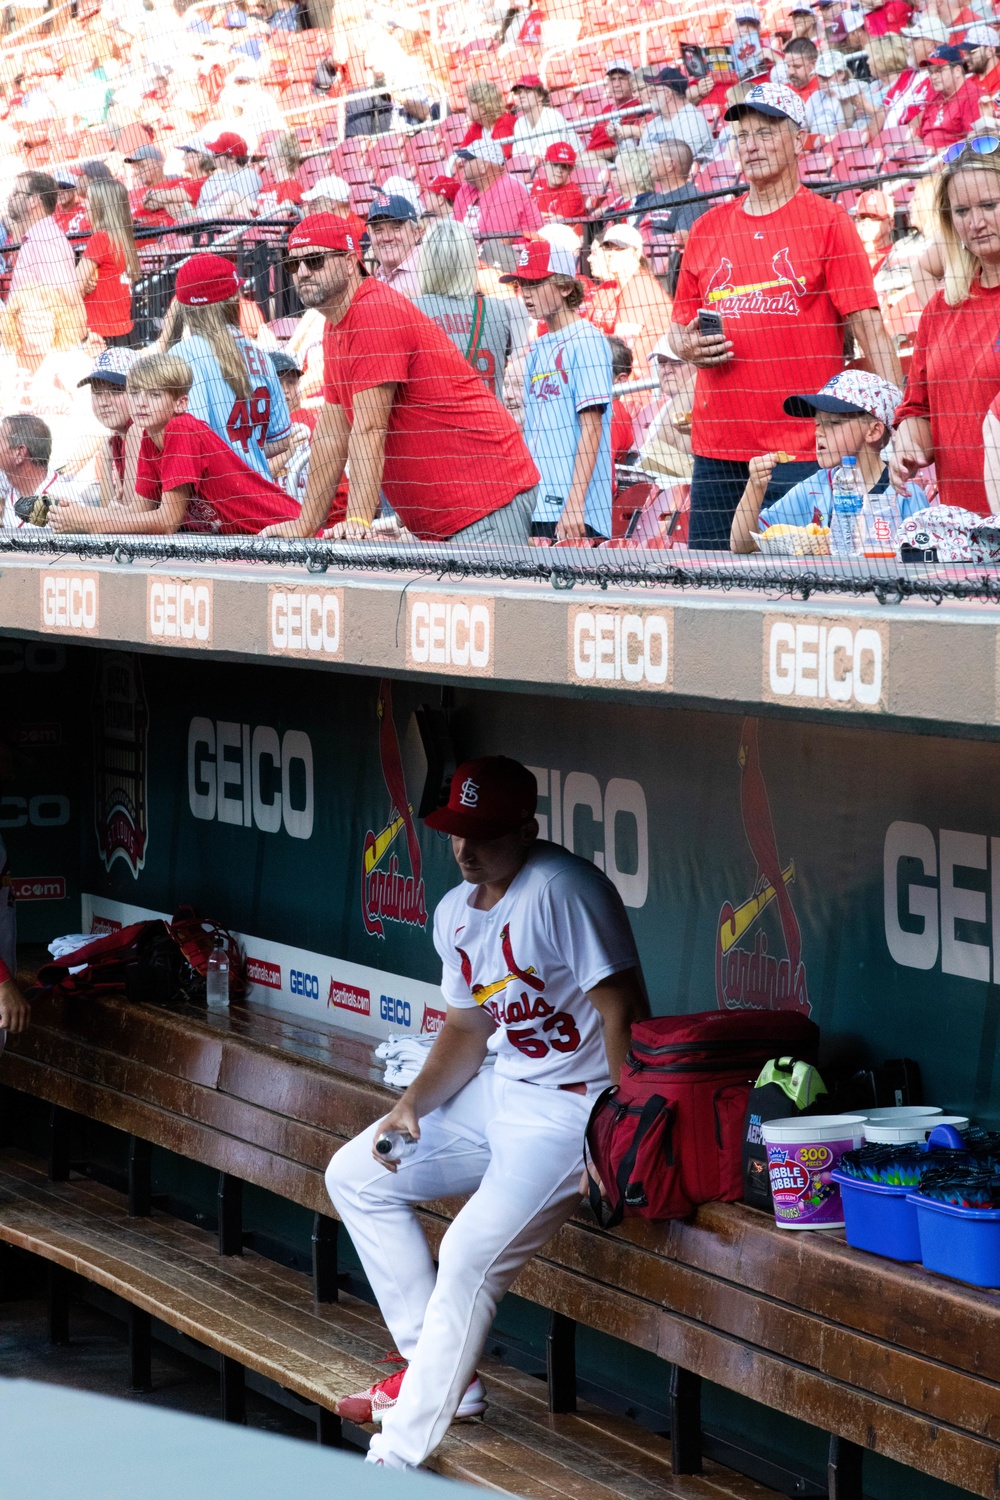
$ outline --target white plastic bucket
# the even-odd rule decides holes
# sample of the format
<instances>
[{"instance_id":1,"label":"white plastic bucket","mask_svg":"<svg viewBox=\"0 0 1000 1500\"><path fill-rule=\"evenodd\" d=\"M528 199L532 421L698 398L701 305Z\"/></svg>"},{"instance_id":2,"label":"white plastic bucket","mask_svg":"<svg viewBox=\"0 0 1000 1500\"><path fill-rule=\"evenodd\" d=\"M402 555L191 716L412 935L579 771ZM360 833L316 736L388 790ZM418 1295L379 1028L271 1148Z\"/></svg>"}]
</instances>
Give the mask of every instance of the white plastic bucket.
<instances>
[{"instance_id":1,"label":"white plastic bucket","mask_svg":"<svg viewBox=\"0 0 1000 1500\"><path fill-rule=\"evenodd\" d=\"M923 1143L938 1125L949 1124L961 1131L969 1126L968 1117L936 1113L907 1121L889 1122L866 1120L864 1135L866 1143L893 1144Z\"/></svg>"},{"instance_id":2,"label":"white plastic bucket","mask_svg":"<svg viewBox=\"0 0 1000 1500\"><path fill-rule=\"evenodd\" d=\"M886 1124L900 1124L930 1116L942 1115L944 1111L941 1107L923 1106L898 1106L859 1111L868 1121Z\"/></svg>"},{"instance_id":3,"label":"white plastic bucket","mask_svg":"<svg viewBox=\"0 0 1000 1500\"><path fill-rule=\"evenodd\" d=\"M818 1229L841 1228L844 1224L840 1189L830 1176L844 1153L861 1145L866 1120L860 1113L784 1118L763 1123L760 1129L767 1149L769 1174L777 1226L793 1229Z\"/></svg>"}]
</instances>

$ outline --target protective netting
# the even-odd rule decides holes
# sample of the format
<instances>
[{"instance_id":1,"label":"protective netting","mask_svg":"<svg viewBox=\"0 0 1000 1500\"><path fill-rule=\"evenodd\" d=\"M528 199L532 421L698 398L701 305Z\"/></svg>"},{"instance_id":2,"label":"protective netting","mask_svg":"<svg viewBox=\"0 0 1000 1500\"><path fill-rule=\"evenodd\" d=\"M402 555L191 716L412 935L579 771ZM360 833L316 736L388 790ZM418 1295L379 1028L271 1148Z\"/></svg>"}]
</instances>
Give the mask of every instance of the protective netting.
<instances>
[{"instance_id":1,"label":"protective netting","mask_svg":"<svg viewBox=\"0 0 1000 1500\"><path fill-rule=\"evenodd\" d=\"M659 34L614 14L584 14L575 35L497 20L471 47L472 4L364 18L347 7L326 31L304 4L248 11L155 5L136 23L127 4L47 21L49 41L11 37L0 173L6 180L0 326L0 548L31 553L246 561L600 583L993 598L1000 542L1000 196L1000 134L992 112L1000 42L986 15L940 0L922 12L899 0L842 15L839 0L791 10L665 13Z\"/></svg>"}]
</instances>

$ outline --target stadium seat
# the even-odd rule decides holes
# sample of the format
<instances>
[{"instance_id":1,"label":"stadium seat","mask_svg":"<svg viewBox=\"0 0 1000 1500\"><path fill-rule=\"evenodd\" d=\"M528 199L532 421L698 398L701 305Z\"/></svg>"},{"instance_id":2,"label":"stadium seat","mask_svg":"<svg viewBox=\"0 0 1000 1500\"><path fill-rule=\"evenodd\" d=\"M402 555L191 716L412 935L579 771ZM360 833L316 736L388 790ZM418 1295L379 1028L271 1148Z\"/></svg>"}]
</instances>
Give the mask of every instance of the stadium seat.
<instances>
[{"instance_id":1,"label":"stadium seat","mask_svg":"<svg viewBox=\"0 0 1000 1500\"><path fill-rule=\"evenodd\" d=\"M739 179L739 170L736 162L725 159L721 159L708 163L699 169L693 180L693 185L699 193L711 193L734 186Z\"/></svg>"}]
</instances>

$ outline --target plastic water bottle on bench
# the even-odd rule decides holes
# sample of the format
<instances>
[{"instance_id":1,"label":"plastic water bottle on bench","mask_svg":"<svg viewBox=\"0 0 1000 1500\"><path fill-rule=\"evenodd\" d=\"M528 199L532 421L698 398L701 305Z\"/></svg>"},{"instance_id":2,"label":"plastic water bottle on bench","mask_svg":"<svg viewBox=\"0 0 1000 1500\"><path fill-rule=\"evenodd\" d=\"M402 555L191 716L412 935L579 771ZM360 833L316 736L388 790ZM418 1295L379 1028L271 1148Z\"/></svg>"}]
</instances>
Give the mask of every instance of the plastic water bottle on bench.
<instances>
[{"instance_id":1,"label":"plastic water bottle on bench","mask_svg":"<svg viewBox=\"0 0 1000 1500\"><path fill-rule=\"evenodd\" d=\"M848 455L834 472L832 480L833 494L831 521L831 556L846 557L860 553L859 525L866 494L863 477L858 470L856 457Z\"/></svg>"},{"instance_id":2,"label":"plastic water bottle on bench","mask_svg":"<svg viewBox=\"0 0 1000 1500\"><path fill-rule=\"evenodd\" d=\"M206 986L206 999L208 1011L227 1012L229 1005L229 960L225 937L217 934L207 963Z\"/></svg>"}]
</instances>

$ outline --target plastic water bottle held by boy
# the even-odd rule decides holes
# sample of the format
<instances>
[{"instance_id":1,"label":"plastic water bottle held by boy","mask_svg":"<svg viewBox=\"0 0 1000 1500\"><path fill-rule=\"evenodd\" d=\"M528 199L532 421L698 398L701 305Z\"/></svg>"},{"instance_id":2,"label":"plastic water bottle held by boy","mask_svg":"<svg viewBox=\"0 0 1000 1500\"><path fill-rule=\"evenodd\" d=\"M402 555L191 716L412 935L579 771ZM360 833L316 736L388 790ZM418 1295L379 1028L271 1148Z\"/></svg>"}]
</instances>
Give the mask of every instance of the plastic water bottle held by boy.
<instances>
[{"instance_id":1,"label":"plastic water bottle held by boy","mask_svg":"<svg viewBox=\"0 0 1000 1500\"><path fill-rule=\"evenodd\" d=\"M833 497L831 521L831 555L842 557L855 555L861 551L859 525L865 498L865 486L863 478L858 470L856 456L847 455L833 472L832 481Z\"/></svg>"},{"instance_id":2,"label":"plastic water bottle held by boy","mask_svg":"<svg viewBox=\"0 0 1000 1500\"><path fill-rule=\"evenodd\" d=\"M218 934L214 941L213 949L208 958L206 980L206 1002L209 1011L227 1011L229 1004L229 959L225 938Z\"/></svg>"}]
</instances>

